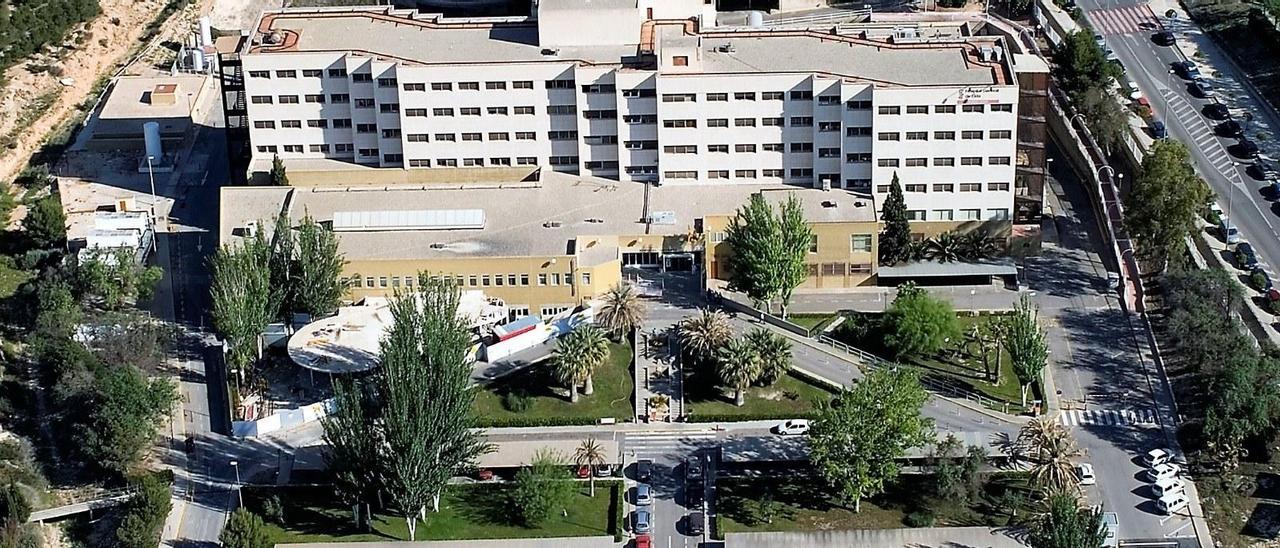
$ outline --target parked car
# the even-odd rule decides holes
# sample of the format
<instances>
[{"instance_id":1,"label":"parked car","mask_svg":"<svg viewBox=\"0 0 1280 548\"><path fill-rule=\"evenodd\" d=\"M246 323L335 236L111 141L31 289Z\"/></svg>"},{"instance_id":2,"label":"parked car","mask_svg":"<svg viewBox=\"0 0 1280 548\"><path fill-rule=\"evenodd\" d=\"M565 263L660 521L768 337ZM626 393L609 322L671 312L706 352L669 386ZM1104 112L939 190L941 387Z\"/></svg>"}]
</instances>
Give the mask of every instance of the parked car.
<instances>
[{"instance_id":1,"label":"parked car","mask_svg":"<svg viewBox=\"0 0 1280 548\"><path fill-rule=\"evenodd\" d=\"M1256 265L1251 270L1249 276L1249 285L1254 288L1265 293L1274 287L1267 271Z\"/></svg>"},{"instance_id":2,"label":"parked car","mask_svg":"<svg viewBox=\"0 0 1280 548\"><path fill-rule=\"evenodd\" d=\"M638 506L647 506L652 504L653 499L651 487L647 484L643 483L638 483L635 488L635 504Z\"/></svg>"},{"instance_id":3,"label":"parked car","mask_svg":"<svg viewBox=\"0 0 1280 548\"><path fill-rule=\"evenodd\" d=\"M636 536L634 544L634 548L652 548L652 540L650 535L646 534Z\"/></svg>"},{"instance_id":4,"label":"parked car","mask_svg":"<svg viewBox=\"0 0 1280 548\"><path fill-rule=\"evenodd\" d=\"M1094 34L1093 39L1100 49L1107 50L1105 38L1100 34Z\"/></svg>"},{"instance_id":5,"label":"parked car","mask_svg":"<svg viewBox=\"0 0 1280 548\"><path fill-rule=\"evenodd\" d=\"M1176 43L1176 39L1172 32L1166 31L1156 32L1152 37L1152 40L1157 44L1163 46L1172 46Z\"/></svg>"},{"instance_id":6,"label":"parked car","mask_svg":"<svg viewBox=\"0 0 1280 548\"><path fill-rule=\"evenodd\" d=\"M685 460L685 464L686 478L689 480L696 480L701 481L703 478L703 471L702 464L698 457L694 456Z\"/></svg>"},{"instance_id":7,"label":"parked car","mask_svg":"<svg viewBox=\"0 0 1280 548\"><path fill-rule=\"evenodd\" d=\"M1267 187L1271 194L1273 200L1280 200L1280 178L1272 178L1267 181Z\"/></svg>"},{"instance_id":8,"label":"parked car","mask_svg":"<svg viewBox=\"0 0 1280 548\"><path fill-rule=\"evenodd\" d=\"M1230 113L1228 107L1222 103L1215 102L1207 104L1203 109L1204 116L1214 120L1224 120L1230 117Z\"/></svg>"},{"instance_id":9,"label":"parked car","mask_svg":"<svg viewBox=\"0 0 1280 548\"><path fill-rule=\"evenodd\" d=\"M1228 120L1217 125L1215 129L1218 134L1223 136L1237 138L1242 136L1244 132L1243 125L1234 120Z\"/></svg>"},{"instance_id":10,"label":"parked car","mask_svg":"<svg viewBox=\"0 0 1280 548\"><path fill-rule=\"evenodd\" d=\"M1119 546L1118 542L1119 522L1117 512L1104 512L1102 518L1102 520L1106 535L1102 546L1106 548L1115 548Z\"/></svg>"},{"instance_id":11,"label":"parked car","mask_svg":"<svg viewBox=\"0 0 1280 548\"><path fill-rule=\"evenodd\" d=\"M636 462L635 473L635 478L637 481L646 482L650 481L653 462L649 459L641 459Z\"/></svg>"},{"instance_id":12,"label":"parked car","mask_svg":"<svg viewBox=\"0 0 1280 548\"><path fill-rule=\"evenodd\" d=\"M575 472L575 476L579 479L584 479L588 478L592 476L592 471L590 465L581 465L576 468Z\"/></svg>"},{"instance_id":13,"label":"parked car","mask_svg":"<svg viewBox=\"0 0 1280 548\"><path fill-rule=\"evenodd\" d=\"M685 507L692 509L700 509L704 501L704 486L700 480L695 482L689 482L685 490Z\"/></svg>"},{"instance_id":14,"label":"parked car","mask_svg":"<svg viewBox=\"0 0 1280 548\"><path fill-rule=\"evenodd\" d=\"M1161 120L1153 119L1150 126L1153 138L1158 139L1163 139L1168 137L1166 126Z\"/></svg>"},{"instance_id":15,"label":"parked car","mask_svg":"<svg viewBox=\"0 0 1280 548\"><path fill-rule=\"evenodd\" d=\"M1161 480L1156 482L1151 485L1152 491L1156 498L1164 498L1175 493L1183 492L1185 488L1185 481L1180 478L1174 477Z\"/></svg>"},{"instance_id":16,"label":"parked car","mask_svg":"<svg viewBox=\"0 0 1280 548\"><path fill-rule=\"evenodd\" d=\"M1230 245L1237 244L1242 240L1240 236L1237 228L1228 218L1224 216L1219 223L1218 230L1225 242Z\"/></svg>"},{"instance_id":17,"label":"parked car","mask_svg":"<svg viewBox=\"0 0 1280 548\"><path fill-rule=\"evenodd\" d=\"M1177 477L1181 470L1178 465L1170 463L1164 463L1150 468L1146 471L1145 475L1148 481L1153 482L1157 482L1163 479Z\"/></svg>"},{"instance_id":18,"label":"parked car","mask_svg":"<svg viewBox=\"0 0 1280 548\"><path fill-rule=\"evenodd\" d=\"M652 524L650 513L644 509L637 509L633 514L633 525L632 530L636 533L650 533Z\"/></svg>"},{"instance_id":19,"label":"parked car","mask_svg":"<svg viewBox=\"0 0 1280 548\"><path fill-rule=\"evenodd\" d=\"M803 419L791 419L778 424L772 430L779 435L800 435L807 434L810 428L810 424L809 420Z\"/></svg>"},{"instance_id":20,"label":"parked car","mask_svg":"<svg viewBox=\"0 0 1280 548\"><path fill-rule=\"evenodd\" d=\"M1264 292L1264 309L1270 313L1275 314L1280 314L1280 290L1273 287Z\"/></svg>"},{"instance_id":21,"label":"parked car","mask_svg":"<svg viewBox=\"0 0 1280 548\"><path fill-rule=\"evenodd\" d=\"M494 472L490 469L486 468L482 468L478 470L477 475L478 479L482 481L488 481L493 480L495 476Z\"/></svg>"},{"instance_id":22,"label":"parked car","mask_svg":"<svg viewBox=\"0 0 1280 548\"><path fill-rule=\"evenodd\" d=\"M1278 169L1274 161L1266 157L1258 156L1249 167L1247 171L1256 179L1263 180L1280 179L1280 169Z\"/></svg>"},{"instance_id":23,"label":"parked car","mask_svg":"<svg viewBox=\"0 0 1280 548\"><path fill-rule=\"evenodd\" d=\"M1186 79L1191 80L1200 77L1200 75L1197 64L1190 60L1175 62L1171 65L1175 73Z\"/></svg>"},{"instance_id":24,"label":"parked car","mask_svg":"<svg viewBox=\"0 0 1280 548\"><path fill-rule=\"evenodd\" d=\"M1096 479L1092 465L1088 463L1081 463L1075 467L1076 474L1080 485L1092 485L1096 484Z\"/></svg>"},{"instance_id":25,"label":"parked car","mask_svg":"<svg viewBox=\"0 0 1280 548\"><path fill-rule=\"evenodd\" d=\"M1203 98L1212 98L1215 94L1215 89L1212 83L1202 78L1197 78L1193 80L1191 85L1196 95Z\"/></svg>"},{"instance_id":26,"label":"parked car","mask_svg":"<svg viewBox=\"0 0 1280 548\"><path fill-rule=\"evenodd\" d=\"M686 530L689 535L700 535L704 532L705 516L702 512L691 512L686 518Z\"/></svg>"},{"instance_id":27,"label":"parked car","mask_svg":"<svg viewBox=\"0 0 1280 548\"><path fill-rule=\"evenodd\" d=\"M1157 448L1149 451L1143 458L1143 464L1149 467L1153 467L1162 464L1168 463L1171 459L1170 453L1164 449Z\"/></svg>"},{"instance_id":28,"label":"parked car","mask_svg":"<svg viewBox=\"0 0 1280 548\"><path fill-rule=\"evenodd\" d=\"M595 477L600 478L604 478L613 476L613 466L606 464L601 464L594 467L594 473Z\"/></svg>"},{"instance_id":29,"label":"parked car","mask_svg":"<svg viewBox=\"0 0 1280 548\"><path fill-rule=\"evenodd\" d=\"M1257 265L1257 260L1255 252L1251 245L1247 242L1242 242L1236 245L1233 255L1236 266L1242 269L1250 269Z\"/></svg>"},{"instance_id":30,"label":"parked car","mask_svg":"<svg viewBox=\"0 0 1280 548\"><path fill-rule=\"evenodd\" d=\"M1237 155L1243 158L1252 159L1258 157L1260 150L1257 144L1250 139L1241 137L1238 141L1236 147Z\"/></svg>"},{"instance_id":31,"label":"parked car","mask_svg":"<svg viewBox=\"0 0 1280 548\"><path fill-rule=\"evenodd\" d=\"M1171 515L1183 509L1188 505L1189 501L1185 493L1180 492L1171 494L1169 496L1161 498L1156 501L1157 508L1163 515Z\"/></svg>"}]
</instances>

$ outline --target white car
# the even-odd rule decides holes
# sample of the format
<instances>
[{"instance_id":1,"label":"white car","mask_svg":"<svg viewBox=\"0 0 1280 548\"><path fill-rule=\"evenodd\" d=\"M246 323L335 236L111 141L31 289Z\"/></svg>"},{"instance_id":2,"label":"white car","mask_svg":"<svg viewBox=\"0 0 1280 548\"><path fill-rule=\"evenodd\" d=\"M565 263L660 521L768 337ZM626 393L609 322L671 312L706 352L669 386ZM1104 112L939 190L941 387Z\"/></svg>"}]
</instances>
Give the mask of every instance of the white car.
<instances>
[{"instance_id":1,"label":"white car","mask_svg":"<svg viewBox=\"0 0 1280 548\"><path fill-rule=\"evenodd\" d=\"M803 419L792 419L783 422L775 426L773 430L780 435L800 435L807 434L810 428L810 424L809 420Z\"/></svg>"},{"instance_id":2,"label":"white car","mask_svg":"<svg viewBox=\"0 0 1280 548\"><path fill-rule=\"evenodd\" d=\"M1158 465L1167 463L1171 460L1171 456L1169 452L1163 449L1156 448L1150 451L1144 456L1143 461L1144 464L1149 467L1154 467Z\"/></svg>"},{"instance_id":3,"label":"white car","mask_svg":"<svg viewBox=\"0 0 1280 548\"><path fill-rule=\"evenodd\" d=\"M1179 492L1168 495L1157 500L1156 505L1160 512L1166 515L1171 515L1187 507L1189 503L1189 500L1185 493Z\"/></svg>"},{"instance_id":4,"label":"white car","mask_svg":"<svg viewBox=\"0 0 1280 548\"><path fill-rule=\"evenodd\" d=\"M652 504L653 500L652 492L650 486L646 484L641 483L636 485L635 492L635 504L638 506L647 506Z\"/></svg>"},{"instance_id":5,"label":"white car","mask_svg":"<svg viewBox=\"0 0 1280 548\"><path fill-rule=\"evenodd\" d=\"M1076 473L1080 485L1092 485L1096 484L1096 479L1092 465L1088 463L1082 463L1076 466Z\"/></svg>"},{"instance_id":6,"label":"white car","mask_svg":"<svg viewBox=\"0 0 1280 548\"><path fill-rule=\"evenodd\" d=\"M1165 498L1178 493L1182 493L1185 488L1185 482L1180 478L1174 477L1161 480L1156 482L1151 485L1153 495L1157 498Z\"/></svg>"},{"instance_id":7,"label":"white car","mask_svg":"<svg viewBox=\"0 0 1280 548\"><path fill-rule=\"evenodd\" d=\"M1175 464L1169 463L1165 463L1154 466L1146 471L1147 481L1156 482L1177 477L1181 471L1180 467Z\"/></svg>"}]
</instances>

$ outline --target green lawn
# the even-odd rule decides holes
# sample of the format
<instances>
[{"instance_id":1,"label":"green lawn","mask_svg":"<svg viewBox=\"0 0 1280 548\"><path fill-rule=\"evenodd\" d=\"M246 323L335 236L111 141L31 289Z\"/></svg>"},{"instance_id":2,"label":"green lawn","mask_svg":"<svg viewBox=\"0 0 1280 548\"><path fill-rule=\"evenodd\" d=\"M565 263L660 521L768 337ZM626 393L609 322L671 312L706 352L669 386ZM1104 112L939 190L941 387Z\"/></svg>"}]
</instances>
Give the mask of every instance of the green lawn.
<instances>
[{"instance_id":1,"label":"green lawn","mask_svg":"<svg viewBox=\"0 0 1280 548\"><path fill-rule=\"evenodd\" d=\"M634 384L631 366L632 351L628 345L610 344L610 357L594 374L594 392L591 396L581 395L577 403L571 403L566 390L550 376L547 364L539 364L522 371L498 379L478 391L472 409L479 426L494 426L545 423L588 424L605 417L624 419L634 416L633 400ZM522 399L528 407L521 410L512 399Z\"/></svg>"},{"instance_id":2,"label":"green lawn","mask_svg":"<svg viewBox=\"0 0 1280 548\"><path fill-rule=\"evenodd\" d=\"M449 487L442 498L440 513L428 513L427 525L418 525L417 540L442 540L592 536L613 535L611 519L612 490L608 481L597 481L595 498L587 496L587 484L583 482L581 491L574 496L565 517L556 512L542 527L529 528L512 522L514 518L506 494L507 488L501 484L458 485ZM261 515L262 501L272 493L278 494L284 507L284 526L270 522L267 527L274 543L363 542L407 539L407 526L402 517L375 512L372 532L357 529L353 524L351 510L336 499L331 489L322 487L302 487L298 488L244 488L245 505Z\"/></svg>"},{"instance_id":3,"label":"green lawn","mask_svg":"<svg viewBox=\"0 0 1280 548\"><path fill-rule=\"evenodd\" d=\"M733 391L721 388L709 372L695 371L687 374L684 385L685 391L685 400L691 421L780 418L792 418L805 416L813 412L817 401L829 401L833 396L833 391L793 375L784 376L774 384L766 387L754 386L747 390L746 404L740 407L735 405Z\"/></svg>"},{"instance_id":4,"label":"green lawn","mask_svg":"<svg viewBox=\"0 0 1280 548\"><path fill-rule=\"evenodd\" d=\"M790 322L812 331L816 328L829 322L834 316L826 314L791 314L786 320Z\"/></svg>"},{"instance_id":5,"label":"green lawn","mask_svg":"<svg viewBox=\"0 0 1280 548\"><path fill-rule=\"evenodd\" d=\"M0 298L12 297L20 285L34 276L32 271L16 269L11 260L0 261Z\"/></svg>"}]
</instances>

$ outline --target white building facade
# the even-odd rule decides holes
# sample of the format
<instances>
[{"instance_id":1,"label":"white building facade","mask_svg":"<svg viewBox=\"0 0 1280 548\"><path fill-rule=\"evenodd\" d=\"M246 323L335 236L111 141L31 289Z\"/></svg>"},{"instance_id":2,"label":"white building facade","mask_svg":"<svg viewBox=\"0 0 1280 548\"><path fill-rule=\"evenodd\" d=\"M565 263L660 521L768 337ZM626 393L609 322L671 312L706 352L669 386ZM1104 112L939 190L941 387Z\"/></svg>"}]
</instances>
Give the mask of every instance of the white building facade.
<instances>
[{"instance_id":1,"label":"white building facade","mask_svg":"<svg viewBox=\"0 0 1280 548\"><path fill-rule=\"evenodd\" d=\"M673 184L770 183L853 189L882 198L896 174L913 220L1008 220L1013 202L1019 97L1013 66L996 38L966 36L963 28L932 41L854 29L845 34L792 29L713 28L714 12L702 2L664 2L657 14L642 0L611 0L564 5L572 0L544 0L532 20L454 20L387 9L291 10L265 13L256 36L241 55L254 158L329 159L391 169L457 169L473 167L535 166L608 178Z\"/></svg>"}]
</instances>

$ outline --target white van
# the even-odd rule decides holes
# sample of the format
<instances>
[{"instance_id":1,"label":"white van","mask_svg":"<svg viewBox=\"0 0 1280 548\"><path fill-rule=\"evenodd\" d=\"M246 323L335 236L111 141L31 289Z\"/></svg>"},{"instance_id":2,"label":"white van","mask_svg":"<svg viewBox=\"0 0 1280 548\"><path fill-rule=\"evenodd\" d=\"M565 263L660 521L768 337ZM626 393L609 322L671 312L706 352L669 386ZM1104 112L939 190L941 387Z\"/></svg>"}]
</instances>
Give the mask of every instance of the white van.
<instances>
[{"instance_id":1,"label":"white van","mask_svg":"<svg viewBox=\"0 0 1280 548\"><path fill-rule=\"evenodd\" d=\"M1170 478L1164 478L1152 484L1151 488L1153 493L1156 498L1161 498L1178 493L1182 493L1185 488L1185 483L1181 478L1175 477Z\"/></svg>"},{"instance_id":2,"label":"white van","mask_svg":"<svg viewBox=\"0 0 1280 548\"><path fill-rule=\"evenodd\" d=\"M1114 548L1118 547L1118 531L1119 527L1118 518L1118 514L1114 512L1103 513L1103 523L1106 535L1102 546L1106 548Z\"/></svg>"},{"instance_id":3,"label":"white van","mask_svg":"<svg viewBox=\"0 0 1280 548\"><path fill-rule=\"evenodd\" d=\"M1186 495L1180 491L1176 493L1171 493L1157 500L1156 505L1160 512L1165 515L1171 515L1187 507L1189 501Z\"/></svg>"}]
</instances>

